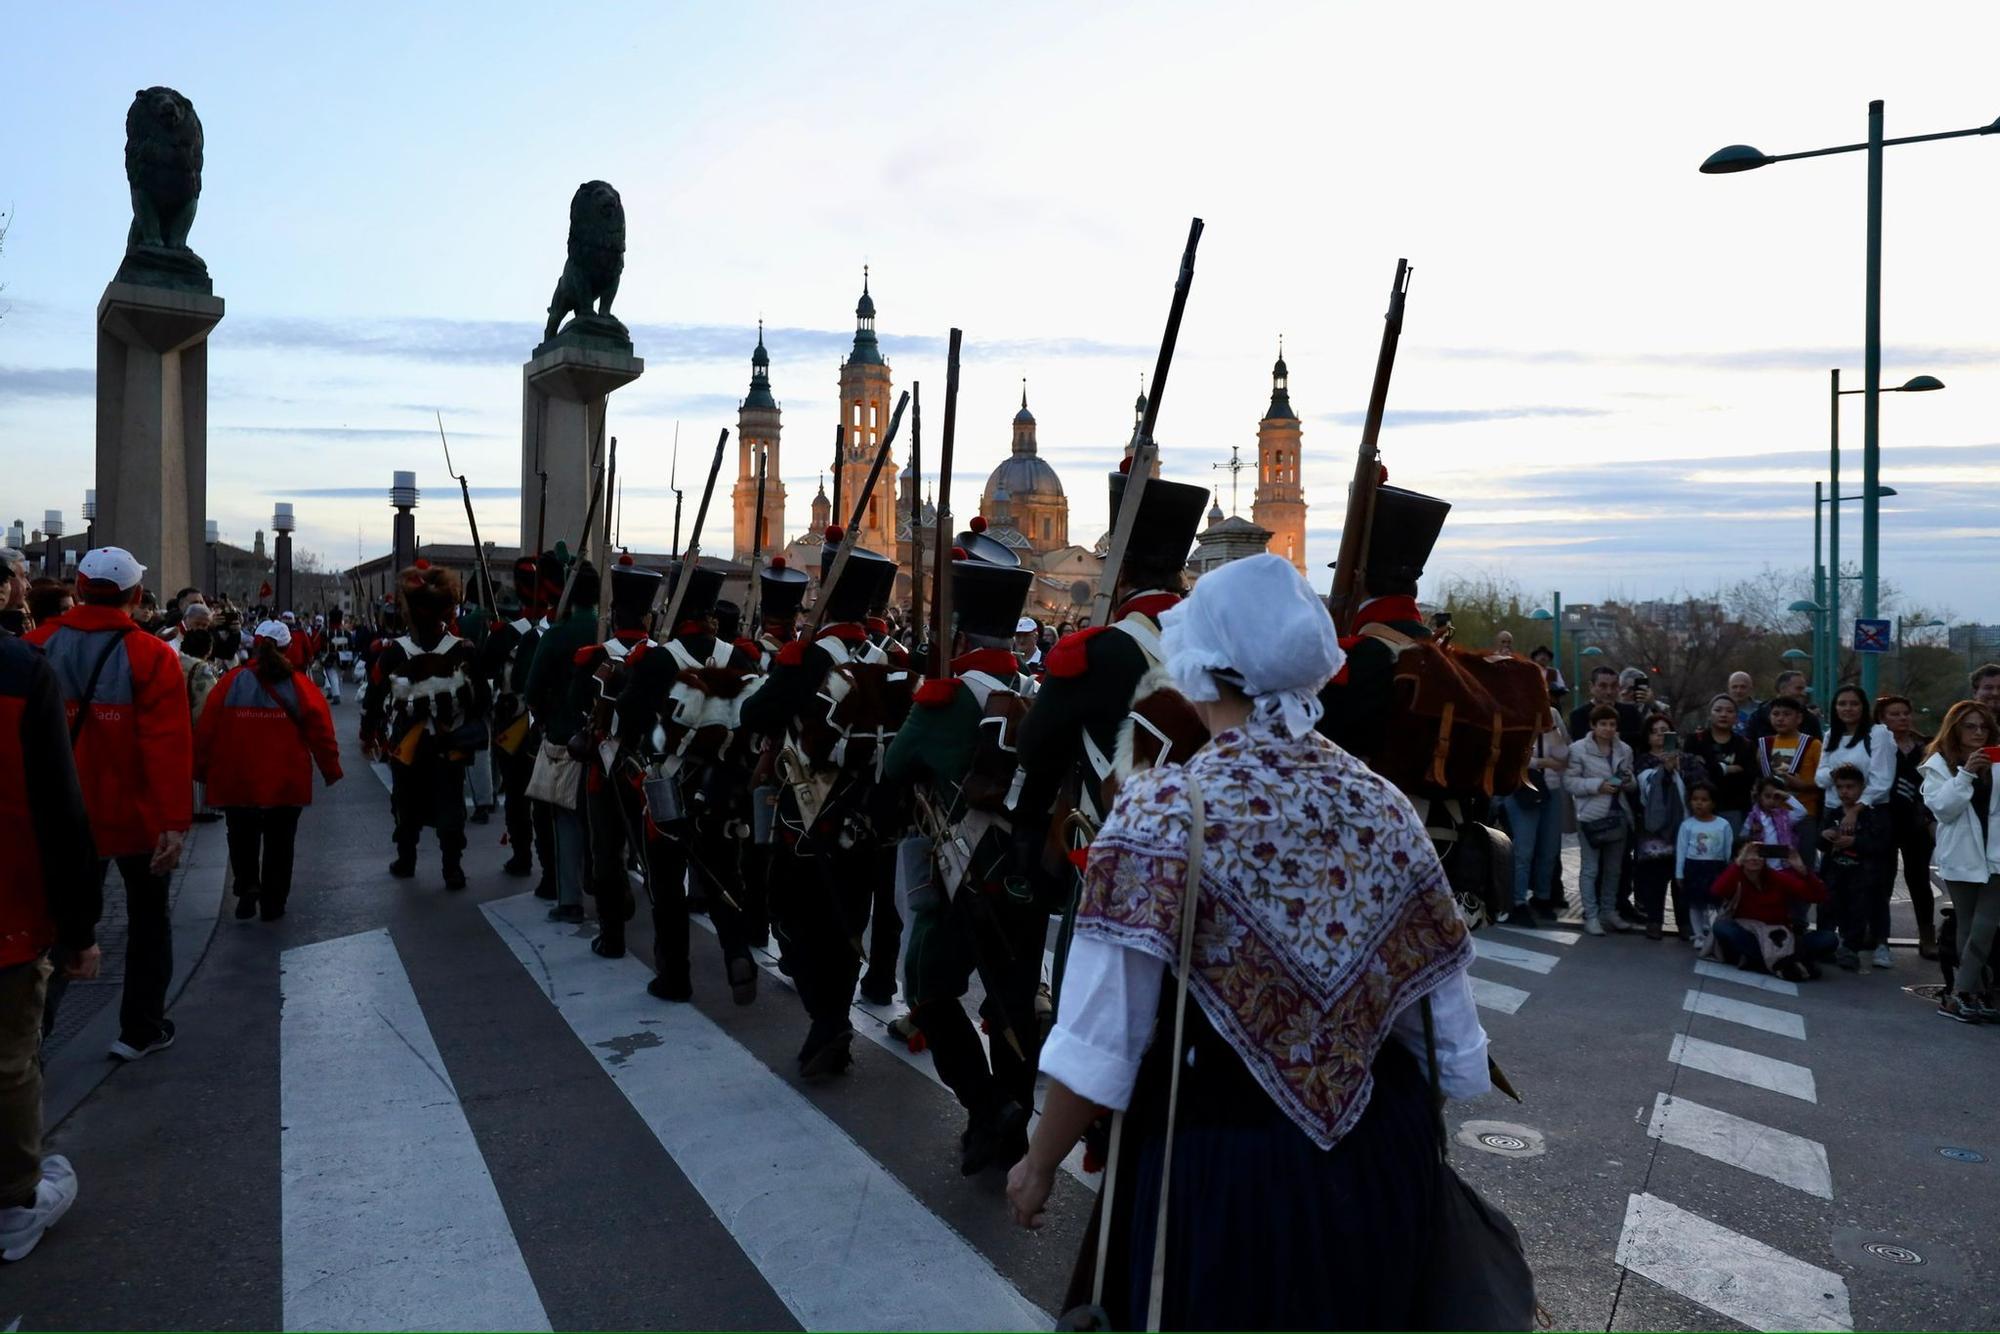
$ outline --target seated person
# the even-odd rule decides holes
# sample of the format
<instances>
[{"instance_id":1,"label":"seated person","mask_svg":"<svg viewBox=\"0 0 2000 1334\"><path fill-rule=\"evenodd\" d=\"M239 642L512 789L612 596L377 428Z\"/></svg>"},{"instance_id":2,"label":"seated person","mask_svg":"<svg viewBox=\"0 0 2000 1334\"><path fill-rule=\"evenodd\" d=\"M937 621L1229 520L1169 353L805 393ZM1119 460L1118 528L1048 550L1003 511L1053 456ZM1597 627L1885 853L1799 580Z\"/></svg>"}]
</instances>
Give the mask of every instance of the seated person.
<instances>
[{"instance_id":1,"label":"seated person","mask_svg":"<svg viewBox=\"0 0 2000 1334\"><path fill-rule=\"evenodd\" d=\"M1839 940L1832 930L1807 930L1801 925L1807 905L1828 902L1826 885L1807 869L1797 847L1787 847L1782 862L1773 854L1768 861L1763 850L1772 846L1746 838L1739 843L1733 863L1716 879L1712 891L1717 915L1712 925L1708 954L1748 971L1763 971L1795 981L1819 977L1818 962L1832 958Z\"/></svg>"}]
</instances>

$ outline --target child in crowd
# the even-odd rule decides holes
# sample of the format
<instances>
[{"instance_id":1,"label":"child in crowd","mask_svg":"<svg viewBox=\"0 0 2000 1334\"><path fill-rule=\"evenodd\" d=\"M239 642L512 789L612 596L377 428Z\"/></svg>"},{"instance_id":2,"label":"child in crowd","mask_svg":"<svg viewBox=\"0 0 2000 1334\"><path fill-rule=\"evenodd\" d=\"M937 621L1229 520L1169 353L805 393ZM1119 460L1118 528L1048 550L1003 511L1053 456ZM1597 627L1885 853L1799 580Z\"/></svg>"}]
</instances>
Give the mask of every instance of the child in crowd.
<instances>
[{"instance_id":1,"label":"child in crowd","mask_svg":"<svg viewBox=\"0 0 2000 1334\"><path fill-rule=\"evenodd\" d=\"M1783 779L1767 776L1756 781L1753 792L1755 807L1745 821L1741 836L1759 844L1783 844L1798 847L1797 820L1804 812L1802 805L1790 795Z\"/></svg>"},{"instance_id":2,"label":"child in crowd","mask_svg":"<svg viewBox=\"0 0 2000 1334\"><path fill-rule=\"evenodd\" d=\"M1773 733L1756 742L1760 771L1765 777L1779 780L1800 805L1803 812L1794 816L1793 824L1798 837L1789 840L1799 851L1808 871L1816 867L1818 853L1817 824L1822 803L1822 792L1816 776L1821 749L1819 741L1802 733L1803 707L1796 699L1780 696L1766 707Z\"/></svg>"},{"instance_id":3,"label":"child in crowd","mask_svg":"<svg viewBox=\"0 0 2000 1334\"><path fill-rule=\"evenodd\" d=\"M1878 942L1872 939L1877 893L1886 894L1893 866L1885 866L1885 854L1894 855L1885 809L1862 802L1868 776L1856 765L1842 764L1831 777L1838 806L1826 813L1825 828L1821 831L1823 877L1830 893L1832 917L1841 939L1834 961L1845 970L1871 972L1871 954Z\"/></svg>"},{"instance_id":4,"label":"child in crowd","mask_svg":"<svg viewBox=\"0 0 2000 1334\"><path fill-rule=\"evenodd\" d=\"M1712 888L1730 862L1734 834L1728 823L1716 814L1716 789L1708 782L1697 782L1688 789L1689 816L1680 823L1675 848L1675 881L1678 888L1676 899L1688 906L1693 947L1698 954L1707 951L1713 915Z\"/></svg>"}]
</instances>

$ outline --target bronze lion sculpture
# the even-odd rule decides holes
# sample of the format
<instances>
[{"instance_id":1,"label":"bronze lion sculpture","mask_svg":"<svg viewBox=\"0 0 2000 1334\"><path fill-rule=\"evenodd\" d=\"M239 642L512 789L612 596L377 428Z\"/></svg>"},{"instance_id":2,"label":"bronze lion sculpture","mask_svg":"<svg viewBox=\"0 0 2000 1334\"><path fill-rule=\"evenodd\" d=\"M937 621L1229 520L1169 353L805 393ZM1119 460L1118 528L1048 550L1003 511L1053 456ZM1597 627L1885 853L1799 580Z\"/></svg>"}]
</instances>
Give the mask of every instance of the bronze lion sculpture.
<instances>
[{"instance_id":1,"label":"bronze lion sculpture","mask_svg":"<svg viewBox=\"0 0 2000 1334\"><path fill-rule=\"evenodd\" d=\"M595 314L610 322L622 335L623 328L610 314L622 273L625 247L625 218L621 197L616 189L604 181L589 181L579 186L571 201L567 260L550 303L544 341L555 338L563 317L573 312L581 319Z\"/></svg>"},{"instance_id":2,"label":"bronze lion sculpture","mask_svg":"<svg viewBox=\"0 0 2000 1334\"><path fill-rule=\"evenodd\" d=\"M127 113L125 163L133 214L127 246L185 250L201 191L204 145L203 127L190 101L172 88L156 86L138 91Z\"/></svg>"}]
</instances>

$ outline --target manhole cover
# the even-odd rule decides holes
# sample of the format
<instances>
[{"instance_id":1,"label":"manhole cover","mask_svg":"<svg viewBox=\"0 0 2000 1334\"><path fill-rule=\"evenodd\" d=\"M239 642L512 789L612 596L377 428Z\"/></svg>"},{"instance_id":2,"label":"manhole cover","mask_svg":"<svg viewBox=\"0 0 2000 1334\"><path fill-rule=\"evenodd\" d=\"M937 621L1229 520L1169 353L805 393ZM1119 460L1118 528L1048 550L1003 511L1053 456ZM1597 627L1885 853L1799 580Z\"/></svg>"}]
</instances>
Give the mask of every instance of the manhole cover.
<instances>
[{"instance_id":1,"label":"manhole cover","mask_svg":"<svg viewBox=\"0 0 2000 1334\"><path fill-rule=\"evenodd\" d=\"M1972 1149L1946 1146L1936 1150L1942 1157L1955 1162L1974 1164L1987 1162L1985 1155Z\"/></svg>"},{"instance_id":2,"label":"manhole cover","mask_svg":"<svg viewBox=\"0 0 2000 1334\"><path fill-rule=\"evenodd\" d=\"M1517 1152L1528 1148L1527 1141L1517 1136L1490 1132L1477 1136L1479 1142L1490 1148L1504 1151Z\"/></svg>"},{"instance_id":3,"label":"manhole cover","mask_svg":"<svg viewBox=\"0 0 2000 1334\"><path fill-rule=\"evenodd\" d=\"M1511 1158L1537 1157L1545 1152L1545 1139L1541 1132L1520 1124L1483 1120L1474 1120L1463 1123L1455 1138L1465 1147Z\"/></svg>"},{"instance_id":4,"label":"manhole cover","mask_svg":"<svg viewBox=\"0 0 2000 1334\"><path fill-rule=\"evenodd\" d=\"M1867 1253L1877 1258L1899 1265L1921 1265L1925 1263L1924 1258L1918 1253L1906 1247L1885 1243L1868 1243L1863 1248Z\"/></svg>"}]
</instances>

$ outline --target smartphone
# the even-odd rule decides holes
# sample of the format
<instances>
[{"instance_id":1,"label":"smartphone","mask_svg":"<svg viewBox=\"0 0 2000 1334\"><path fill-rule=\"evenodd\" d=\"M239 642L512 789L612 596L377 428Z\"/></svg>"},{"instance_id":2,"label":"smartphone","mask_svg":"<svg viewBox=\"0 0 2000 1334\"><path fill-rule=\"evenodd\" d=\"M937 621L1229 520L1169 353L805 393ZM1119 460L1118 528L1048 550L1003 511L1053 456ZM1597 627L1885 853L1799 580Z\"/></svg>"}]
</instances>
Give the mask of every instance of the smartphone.
<instances>
[{"instance_id":1,"label":"smartphone","mask_svg":"<svg viewBox=\"0 0 2000 1334\"><path fill-rule=\"evenodd\" d=\"M1789 845L1767 844L1759 844L1758 849L1759 856L1768 862L1787 863L1793 850Z\"/></svg>"},{"instance_id":2,"label":"smartphone","mask_svg":"<svg viewBox=\"0 0 2000 1334\"><path fill-rule=\"evenodd\" d=\"M1980 749L1990 761L1997 765L2000 765L2000 746L1988 746Z\"/></svg>"},{"instance_id":3,"label":"smartphone","mask_svg":"<svg viewBox=\"0 0 2000 1334\"><path fill-rule=\"evenodd\" d=\"M1670 731L1663 739L1663 753L1670 754L1678 753L1680 749L1680 738L1678 734Z\"/></svg>"}]
</instances>

